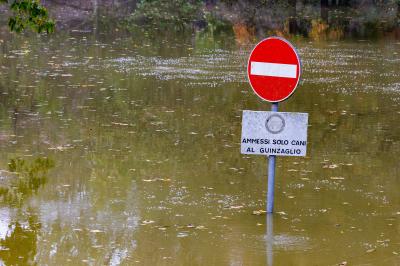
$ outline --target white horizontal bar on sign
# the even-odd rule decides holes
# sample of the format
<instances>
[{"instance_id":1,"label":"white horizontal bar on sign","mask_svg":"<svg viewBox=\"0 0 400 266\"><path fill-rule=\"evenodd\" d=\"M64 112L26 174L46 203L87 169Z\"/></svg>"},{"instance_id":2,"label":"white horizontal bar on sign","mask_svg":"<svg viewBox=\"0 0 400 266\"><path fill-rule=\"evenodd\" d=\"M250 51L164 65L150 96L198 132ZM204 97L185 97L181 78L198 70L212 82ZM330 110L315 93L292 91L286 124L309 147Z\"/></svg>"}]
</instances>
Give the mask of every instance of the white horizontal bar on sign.
<instances>
[{"instance_id":1,"label":"white horizontal bar on sign","mask_svg":"<svg viewBox=\"0 0 400 266\"><path fill-rule=\"evenodd\" d=\"M287 64L270 63L262 62L253 62L252 60L251 65L250 74L252 75L267 76L277 77L290 78L296 78L297 76L297 65Z\"/></svg>"}]
</instances>

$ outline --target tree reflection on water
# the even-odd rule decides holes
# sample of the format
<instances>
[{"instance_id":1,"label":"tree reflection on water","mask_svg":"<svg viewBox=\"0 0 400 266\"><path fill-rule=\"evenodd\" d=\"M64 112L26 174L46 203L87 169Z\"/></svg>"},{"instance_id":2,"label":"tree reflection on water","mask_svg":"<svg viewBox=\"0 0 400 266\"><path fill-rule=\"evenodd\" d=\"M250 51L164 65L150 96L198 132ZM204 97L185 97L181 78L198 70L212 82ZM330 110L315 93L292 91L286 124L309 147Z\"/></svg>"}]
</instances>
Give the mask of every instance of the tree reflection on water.
<instances>
[{"instance_id":1,"label":"tree reflection on water","mask_svg":"<svg viewBox=\"0 0 400 266\"><path fill-rule=\"evenodd\" d=\"M26 220L18 220L13 222L9 224L8 229L7 235L4 239L0 239L0 259L4 265L30 265L34 264L34 258L36 254L37 246L36 247L38 235L42 225L38 221L38 216L30 213Z\"/></svg>"},{"instance_id":2,"label":"tree reflection on water","mask_svg":"<svg viewBox=\"0 0 400 266\"><path fill-rule=\"evenodd\" d=\"M0 219L0 229L1 233L0 244L0 261L6 265L30 265L34 264L34 258L36 254L38 234L41 228L41 224L37 215L32 208L25 206L25 203L28 198L38 192L39 189L46 184L48 170L54 166L53 160L40 157L31 162L21 158L11 159L9 163L9 172L4 171L1 173L0 194L4 209ZM11 219L11 213L15 214Z\"/></svg>"}]
</instances>

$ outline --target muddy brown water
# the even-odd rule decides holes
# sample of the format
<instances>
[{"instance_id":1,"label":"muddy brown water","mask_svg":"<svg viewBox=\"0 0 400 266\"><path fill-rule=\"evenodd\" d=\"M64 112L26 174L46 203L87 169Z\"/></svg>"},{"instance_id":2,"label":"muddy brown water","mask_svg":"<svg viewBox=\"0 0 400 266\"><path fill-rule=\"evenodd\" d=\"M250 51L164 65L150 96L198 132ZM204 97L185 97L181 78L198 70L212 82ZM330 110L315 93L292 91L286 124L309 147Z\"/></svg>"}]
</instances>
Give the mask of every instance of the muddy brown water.
<instances>
[{"instance_id":1,"label":"muddy brown water","mask_svg":"<svg viewBox=\"0 0 400 266\"><path fill-rule=\"evenodd\" d=\"M277 163L275 214L267 219L266 215L252 215L254 211L265 209L267 159L261 156L240 155L241 110L270 110L270 105L258 99L246 81L246 61L252 46L238 46L229 42L194 37L188 41L170 41L129 38L96 38L85 33L58 34L50 38L0 35L0 168L7 171L10 159L19 157L29 162L38 157L49 157L56 165L46 174L47 182L37 191L18 204L3 199L0 204L0 260L6 265L321 265L335 265L346 262L350 265L400 265L400 160L400 43L395 41L368 41L312 42L305 40L293 40L299 51L303 64L303 78L295 94L280 106L281 111L309 112L309 141L307 158L279 157ZM7 172L2 171L2 178L7 179Z\"/></svg>"}]
</instances>

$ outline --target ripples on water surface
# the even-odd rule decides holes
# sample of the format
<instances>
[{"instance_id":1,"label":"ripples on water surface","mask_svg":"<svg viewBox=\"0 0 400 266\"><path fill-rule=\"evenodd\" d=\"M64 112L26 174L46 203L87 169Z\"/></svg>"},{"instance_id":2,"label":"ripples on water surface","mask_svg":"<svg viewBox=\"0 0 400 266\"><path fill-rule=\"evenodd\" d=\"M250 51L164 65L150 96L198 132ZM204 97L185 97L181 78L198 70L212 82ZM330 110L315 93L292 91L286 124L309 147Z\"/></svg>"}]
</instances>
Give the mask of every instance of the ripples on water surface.
<instances>
[{"instance_id":1,"label":"ripples on water surface","mask_svg":"<svg viewBox=\"0 0 400 266\"><path fill-rule=\"evenodd\" d=\"M303 65L303 79L296 94L279 108L283 111L309 112L310 118L308 156L304 158L279 158L276 188L276 212L272 220L273 226L267 229L265 215L252 215L253 211L263 210L266 190L266 158L258 156L244 156L240 154L241 110L266 110L270 108L252 93L246 80L245 69L250 47L231 47L209 41L206 47L195 42L157 43L154 47L140 45L133 39L95 40L91 36L77 35L73 36L57 36L48 41L44 39L1 36L0 73L1 104L0 109L1 168L6 169L10 158L21 157L30 162L37 157L49 156L55 163L55 167L49 171L46 182L37 193L16 205L3 200L0 210L0 257L5 264L72 264L205 265L262 265L272 262L276 265L333 265L346 261L350 264L393 265L400 263L400 210L398 153L400 149L399 115L400 61L400 44L395 42L349 42L325 43L297 42ZM2 172L2 180L10 179L7 172Z\"/></svg>"}]
</instances>

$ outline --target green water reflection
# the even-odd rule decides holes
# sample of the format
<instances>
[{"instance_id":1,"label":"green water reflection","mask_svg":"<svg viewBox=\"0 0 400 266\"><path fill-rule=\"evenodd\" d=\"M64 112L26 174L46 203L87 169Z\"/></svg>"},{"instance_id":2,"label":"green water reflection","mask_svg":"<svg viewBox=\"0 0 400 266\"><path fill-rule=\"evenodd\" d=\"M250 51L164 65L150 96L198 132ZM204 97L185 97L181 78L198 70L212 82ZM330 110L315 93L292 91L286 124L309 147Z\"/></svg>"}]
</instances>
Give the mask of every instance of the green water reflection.
<instances>
[{"instance_id":1,"label":"green water reflection","mask_svg":"<svg viewBox=\"0 0 400 266\"><path fill-rule=\"evenodd\" d=\"M11 158L49 157L56 163L46 183L16 208L2 202L0 212L1 258L5 264L116 265L267 265L332 265L346 261L351 264L392 265L400 263L400 225L399 166L397 156L400 149L398 119L400 114L399 89L400 44L395 42L296 42L304 65L304 78L296 94L279 108L283 111L309 112L310 119L308 156L303 158L279 158L276 188L276 213L273 219L273 236L267 237L266 217L252 214L254 210L265 209L266 179L266 158L259 156L242 156L240 152L241 110L266 110L271 107L258 99L251 91L245 77L246 60L252 46L240 46L222 41L197 37L154 41L133 37L98 38L88 35L73 33L44 38L1 35L0 74L0 166L6 170Z\"/></svg>"},{"instance_id":2,"label":"green water reflection","mask_svg":"<svg viewBox=\"0 0 400 266\"><path fill-rule=\"evenodd\" d=\"M35 194L47 181L47 171L54 166L54 162L48 158L42 158L38 157L32 162L28 162L27 160L20 158L11 159L8 165L9 171L1 171L0 197L2 202L1 232L0 247L0 258L5 265L31 265L36 264L35 259L37 247L37 236L41 227L38 217L29 206L26 210L23 204L27 199ZM11 222L10 212L15 212L15 216ZM27 211L27 216L22 213Z\"/></svg>"}]
</instances>

